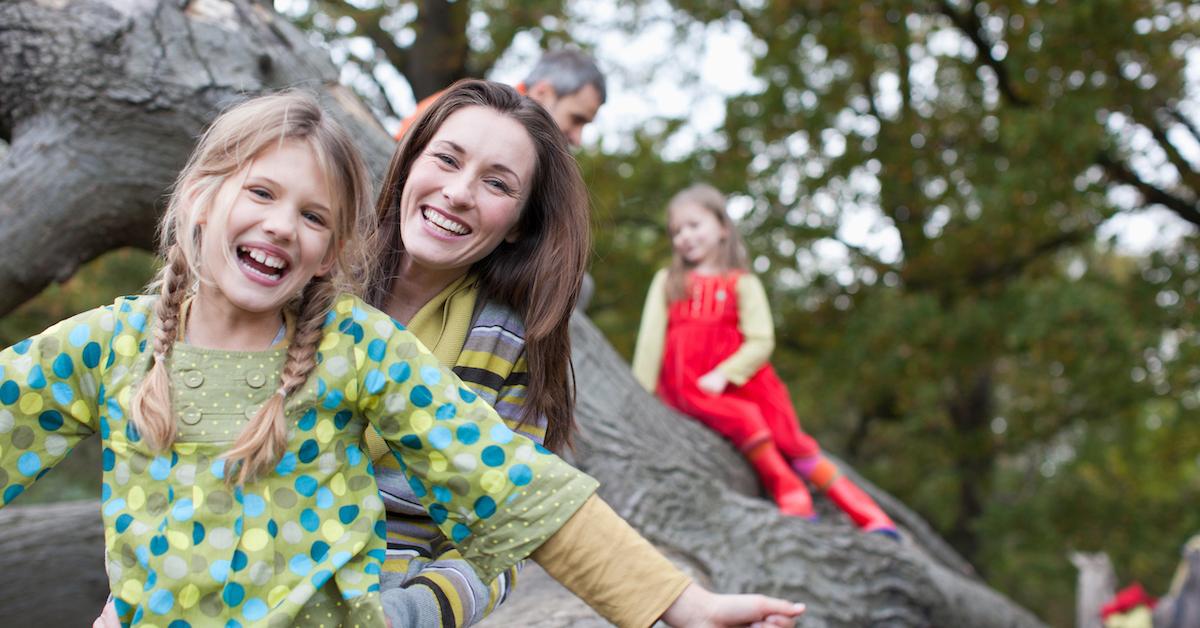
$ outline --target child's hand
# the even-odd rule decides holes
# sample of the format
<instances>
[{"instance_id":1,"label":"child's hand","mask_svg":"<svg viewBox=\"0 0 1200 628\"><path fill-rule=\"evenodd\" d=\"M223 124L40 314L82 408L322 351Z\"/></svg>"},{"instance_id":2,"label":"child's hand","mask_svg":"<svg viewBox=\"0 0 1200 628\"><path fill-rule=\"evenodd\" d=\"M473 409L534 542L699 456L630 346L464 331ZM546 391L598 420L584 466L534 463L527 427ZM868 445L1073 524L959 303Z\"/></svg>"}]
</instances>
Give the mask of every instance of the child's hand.
<instances>
[{"instance_id":1,"label":"child's hand","mask_svg":"<svg viewBox=\"0 0 1200 628\"><path fill-rule=\"evenodd\" d=\"M115 610L114 602L110 596L100 615L93 623L93 628L120 628L121 624Z\"/></svg>"},{"instance_id":2,"label":"child's hand","mask_svg":"<svg viewBox=\"0 0 1200 628\"><path fill-rule=\"evenodd\" d=\"M711 395L718 395L723 393L728 384L728 379L724 374L717 370L713 370L700 377L697 382L698 387L703 391Z\"/></svg>"},{"instance_id":3,"label":"child's hand","mask_svg":"<svg viewBox=\"0 0 1200 628\"><path fill-rule=\"evenodd\" d=\"M753 628L793 628L797 617L805 611L805 605L760 595L737 595L715 594L692 582L660 618L669 625L678 627L719 628L739 626L749 626Z\"/></svg>"}]
</instances>

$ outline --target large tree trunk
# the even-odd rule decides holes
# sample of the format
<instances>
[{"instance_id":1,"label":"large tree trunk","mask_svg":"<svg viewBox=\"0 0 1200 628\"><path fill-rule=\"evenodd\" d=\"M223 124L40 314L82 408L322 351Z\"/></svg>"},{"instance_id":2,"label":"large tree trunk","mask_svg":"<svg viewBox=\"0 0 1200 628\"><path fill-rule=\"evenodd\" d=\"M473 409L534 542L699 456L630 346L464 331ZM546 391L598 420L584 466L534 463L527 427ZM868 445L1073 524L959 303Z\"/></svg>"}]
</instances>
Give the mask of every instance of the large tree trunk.
<instances>
[{"instance_id":1,"label":"large tree trunk","mask_svg":"<svg viewBox=\"0 0 1200 628\"><path fill-rule=\"evenodd\" d=\"M103 251L127 244L149 246L160 199L204 125L240 93L297 85L312 87L353 131L378 174L392 148L392 141L355 100L335 83L336 72L324 53L265 7L247 0L176 2L139 0L6 0L0 7L0 132L12 147L0 170L0 314ZM901 504L862 481L905 531L904 544L860 533L828 503L819 497L820 523L781 517L774 506L760 497L755 477L739 455L715 434L663 408L639 388L618 356L588 320L578 315L573 324L582 432L574 462L603 481L602 495L644 534L700 580L721 591L759 591L809 603L807 626L1036 626L1038 620L973 577L970 567ZM94 503L9 508L0 514L0 605L7 624L17 625L85 625L104 599L99 512ZM491 625L586 625L600 620L534 570Z\"/></svg>"}]
</instances>

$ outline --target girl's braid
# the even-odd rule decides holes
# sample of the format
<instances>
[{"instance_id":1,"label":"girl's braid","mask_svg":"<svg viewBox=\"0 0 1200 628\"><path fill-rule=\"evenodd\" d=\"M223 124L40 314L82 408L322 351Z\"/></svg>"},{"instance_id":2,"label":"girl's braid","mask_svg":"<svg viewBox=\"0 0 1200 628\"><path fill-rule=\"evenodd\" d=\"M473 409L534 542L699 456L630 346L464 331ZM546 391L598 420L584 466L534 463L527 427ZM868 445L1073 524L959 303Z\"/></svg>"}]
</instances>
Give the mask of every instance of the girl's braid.
<instances>
[{"instance_id":1,"label":"girl's braid","mask_svg":"<svg viewBox=\"0 0 1200 628\"><path fill-rule=\"evenodd\" d=\"M159 282L160 297L155 305L155 320L153 344L153 364L143 383L138 389L133 400L132 420L139 433L152 449L161 451L170 447L176 438L176 426L171 406L170 379L166 362L170 355L180 322L181 307L191 280L189 267L181 247L176 243L167 251L167 262L160 273Z\"/></svg>"}]
</instances>

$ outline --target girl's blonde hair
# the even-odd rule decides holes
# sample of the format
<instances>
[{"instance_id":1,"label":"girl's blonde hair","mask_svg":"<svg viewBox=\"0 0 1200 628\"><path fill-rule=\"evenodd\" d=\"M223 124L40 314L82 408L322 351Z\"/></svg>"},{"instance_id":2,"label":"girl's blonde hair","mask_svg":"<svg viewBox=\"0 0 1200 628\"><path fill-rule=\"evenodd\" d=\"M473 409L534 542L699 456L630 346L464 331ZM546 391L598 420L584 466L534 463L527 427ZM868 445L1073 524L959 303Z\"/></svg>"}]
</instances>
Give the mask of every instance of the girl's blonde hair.
<instances>
[{"instance_id":1,"label":"girl's blonde hair","mask_svg":"<svg viewBox=\"0 0 1200 628\"><path fill-rule=\"evenodd\" d=\"M131 419L138 432L152 450L169 450L177 435L167 365L180 323L181 307L186 297L194 292L197 282L209 280L200 266L202 228L224 230L231 207L215 207L220 188L234 177L245 177L249 165L264 151L287 142L301 142L310 148L323 174L332 206L330 247L336 256L332 271L312 279L286 307L295 314L295 330L280 377L280 387L246 425L231 450L225 454L228 481L241 484L272 468L286 448L287 428L284 411L286 397L300 388L316 364L316 353L326 315L339 292L358 292L360 272L371 265L358 237L370 216L372 195L369 172L345 130L323 110L311 93L287 91L250 99L223 112L206 131L179 176L159 227L160 251L165 263L149 289L160 295L154 309L153 365L133 397Z\"/></svg>"},{"instance_id":2,"label":"girl's blonde hair","mask_svg":"<svg viewBox=\"0 0 1200 628\"><path fill-rule=\"evenodd\" d=\"M719 250L720 255L718 261L724 270L748 270L749 266L744 242L728 214L726 207L726 197L718 190L709 184L696 183L675 194L667 205L667 219L669 224L672 210L686 204L696 205L710 212L725 229L727 236ZM668 270L666 289L669 303L686 297L687 289L687 271L691 268L678 252L673 251L671 264Z\"/></svg>"}]
</instances>

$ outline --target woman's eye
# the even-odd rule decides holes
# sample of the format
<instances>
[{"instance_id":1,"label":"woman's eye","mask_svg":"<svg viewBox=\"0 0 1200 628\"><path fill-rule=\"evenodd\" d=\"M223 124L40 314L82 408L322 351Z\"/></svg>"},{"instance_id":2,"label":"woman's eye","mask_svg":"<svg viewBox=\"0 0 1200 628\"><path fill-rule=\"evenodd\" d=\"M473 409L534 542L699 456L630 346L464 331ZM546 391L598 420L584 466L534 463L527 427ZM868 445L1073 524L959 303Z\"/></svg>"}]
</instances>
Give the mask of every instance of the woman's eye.
<instances>
[{"instance_id":1,"label":"woman's eye","mask_svg":"<svg viewBox=\"0 0 1200 628\"><path fill-rule=\"evenodd\" d=\"M486 179L485 182L488 186L493 188L503 193L508 194L511 192L511 188L504 181L497 179Z\"/></svg>"},{"instance_id":2,"label":"woman's eye","mask_svg":"<svg viewBox=\"0 0 1200 628\"><path fill-rule=\"evenodd\" d=\"M438 153L433 156L446 165L453 166L457 165L455 159L451 156L447 154L442 153Z\"/></svg>"}]
</instances>

